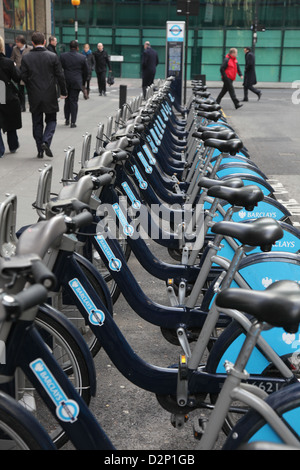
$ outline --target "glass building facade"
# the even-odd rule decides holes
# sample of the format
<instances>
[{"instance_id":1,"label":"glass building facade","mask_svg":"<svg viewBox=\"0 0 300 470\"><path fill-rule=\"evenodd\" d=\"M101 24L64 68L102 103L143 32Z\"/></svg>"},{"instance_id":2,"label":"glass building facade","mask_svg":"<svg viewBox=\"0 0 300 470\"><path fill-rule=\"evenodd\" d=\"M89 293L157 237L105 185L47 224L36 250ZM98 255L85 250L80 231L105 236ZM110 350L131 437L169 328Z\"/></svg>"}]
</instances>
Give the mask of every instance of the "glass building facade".
<instances>
[{"instance_id":1,"label":"glass building facade","mask_svg":"<svg viewBox=\"0 0 300 470\"><path fill-rule=\"evenodd\" d=\"M253 24L258 24L257 41L255 47L257 77L260 82L289 82L300 79L300 0L215 0L207 1L199 0L199 12L197 16L190 16L189 20L188 37L187 78L191 79L200 74L205 74L207 80L220 80L220 64L230 47L238 47L240 66L244 65L243 47L252 46L253 34ZM98 42L102 42L110 55L120 55L124 57L124 63L113 63L114 75L129 78L139 78L141 74L141 55L144 43L147 39L158 52L160 63L158 67L156 77L165 78L165 62L166 20L186 20L185 16L177 15L177 0L109 0L82 0L77 10L78 18L78 39L80 46L88 42L94 51ZM74 39L74 8L71 4L71 0L55 0L54 5L55 32L61 50L67 48L70 40Z\"/></svg>"}]
</instances>

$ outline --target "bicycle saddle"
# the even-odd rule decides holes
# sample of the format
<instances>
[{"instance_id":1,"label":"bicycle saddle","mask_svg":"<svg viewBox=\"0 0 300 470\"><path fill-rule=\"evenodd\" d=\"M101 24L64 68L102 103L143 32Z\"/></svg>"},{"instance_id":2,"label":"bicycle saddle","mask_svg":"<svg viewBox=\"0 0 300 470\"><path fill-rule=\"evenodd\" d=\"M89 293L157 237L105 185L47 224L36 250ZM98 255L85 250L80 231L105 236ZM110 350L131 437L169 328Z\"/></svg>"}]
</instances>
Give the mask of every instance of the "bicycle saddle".
<instances>
[{"instance_id":1,"label":"bicycle saddle","mask_svg":"<svg viewBox=\"0 0 300 470\"><path fill-rule=\"evenodd\" d=\"M207 98L211 95L210 92L204 91L205 92L200 91L196 91L196 93L195 93L197 97Z\"/></svg>"},{"instance_id":2,"label":"bicycle saddle","mask_svg":"<svg viewBox=\"0 0 300 470\"><path fill-rule=\"evenodd\" d=\"M195 108L198 110L202 110L210 112L213 111L218 111L222 108L221 107L219 104L215 103L216 104L211 104L201 103Z\"/></svg>"},{"instance_id":3,"label":"bicycle saddle","mask_svg":"<svg viewBox=\"0 0 300 470\"><path fill-rule=\"evenodd\" d=\"M199 104L208 104L208 105L212 104L212 105L216 103L212 98L196 98L195 96L194 101L194 103Z\"/></svg>"},{"instance_id":4,"label":"bicycle saddle","mask_svg":"<svg viewBox=\"0 0 300 470\"><path fill-rule=\"evenodd\" d=\"M197 130L197 132L204 132L209 131L218 132L229 129L225 126L204 126L200 125Z\"/></svg>"},{"instance_id":5,"label":"bicycle saddle","mask_svg":"<svg viewBox=\"0 0 300 470\"><path fill-rule=\"evenodd\" d=\"M217 306L225 308L237 309L253 316L260 321L268 323L273 326L283 328L289 333L295 333L298 331L300 319L300 288L297 282L285 280L281 281L277 281L272 284L263 291L258 291L236 288L232 288L226 289L218 294L216 300Z\"/></svg>"},{"instance_id":6,"label":"bicycle saddle","mask_svg":"<svg viewBox=\"0 0 300 470\"><path fill-rule=\"evenodd\" d=\"M199 179L198 183L198 187L209 188L217 186L224 186L234 188L239 188L244 186L242 179L238 178L231 178L227 180L217 180L211 179L207 177L203 177Z\"/></svg>"},{"instance_id":7,"label":"bicycle saddle","mask_svg":"<svg viewBox=\"0 0 300 470\"><path fill-rule=\"evenodd\" d=\"M220 112L216 111L209 112L203 111L197 111L197 115L205 118L211 121L213 121L217 122L222 116L222 115Z\"/></svg>"},{"instance_id":8,"label":"bicycle saddle","mask_svg":"<svg viewBox=\"0 0 300 470\"><path fill-rule=\"evenodd\" d=\"M239 139L222 140L211 138L212 139L207 139L204 143L205 146L216 148L222 152L229 153L232 155L234 155L240 150L243 148L243 142Z\"/></svg>"},{"instance_id":9,"label":"bicycle saddle","mask_svg":"<svg viewBox=\"0 0 300 470\"><path fill-rule=\"evenodd\" d=\"M213 139L226 140L230 140L238 137L237 136L232 130L226 129L226 130L218 131L215 132L211 130L212 131L208 131L202 132L202 134L201 139L204 141L212 138Z\"/></svg>"},{"instance_id":10,"label":"bicycle saddle","mask_svg":"<svg viewBox=\"0 0 300 470\"><path fill-rule=\"evenodd\" d=\"M272 246L275 242L283 237L283 231L278 222L274 219L266 217L255 219L255 220L246 224L237 222L225 221L215 223L211 229L213 233L225 235L235 238L245 245L252 246L259 246L263 252L271 251Z\"/></svg>"},{"instance_id":11,"label":"bicycle saddle","mask_svg":"<svg viewBox=\"0 0 300 470\"><path fill-rule=\"evenodd\" d=\"M212 185L208 190L207 195L217 198L222 199L228 202L233 206L237 206L244 207L247 211L252 211L259 201L262 201L264 197L262 190L256 185L251 185L240 187L225 187L223 184L217 186Z\"/></svg>"}]
</instances>

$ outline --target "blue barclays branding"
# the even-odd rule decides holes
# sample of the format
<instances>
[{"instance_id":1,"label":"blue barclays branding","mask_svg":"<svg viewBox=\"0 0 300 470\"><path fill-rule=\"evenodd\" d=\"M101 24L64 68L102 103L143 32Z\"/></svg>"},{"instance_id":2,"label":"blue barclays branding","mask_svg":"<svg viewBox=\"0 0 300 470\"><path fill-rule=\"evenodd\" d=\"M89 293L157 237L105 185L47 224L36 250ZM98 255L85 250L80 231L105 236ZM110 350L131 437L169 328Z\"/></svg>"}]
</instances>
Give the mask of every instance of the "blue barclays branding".
<instances>
[{"instance_id":1,"label":"blue barclays branding","mask_svg":"<svg viewBox=\"0 0 300 470\"><path fill-rule=\"evenodd\" d=\"M163 137L163 135L164 131L160 125L159 121L156 119L153 126L159 138L162 139Z\"/></svg>"},{"instance_id":2,"label":"blue barclays branding","mask_svg":"<svg viewBox=\"0 0 300 470\"><path fill-rule=\"evenodd\" d=\"M165 129L166 127L166 125L163 121L160 115L158 115L157 118L162 129Z\"/></svg>"},{"instance_id":3,"label":"blue barclays branding","mask_svg":"<svg viewBox=\"0 0 300 470\"><path fill-rule=\"evenodd\" d=\"M148 146L145 143L142 147L148 158L149 162L151 165L155 165L156 164L156 160Z\"/></svg>"},{"instance_id":4,"label":"blue barclays branding","mask_svg":"<svg viewBox=\"0 0 300 470\"><path fill-rule=\"evenodd\" d=\"M123 231L126 236L132 237L132 236L134 232L134 227L128 223L127 219L126 218L119 205L119 204L116 203L112 205L113 209L117 216L123 228Z\"/></svg>"},{"instance_id":5,"label":"blue barclays branding","mask_svg":"<svg viewBox=\"0 0 300 470\"><path fill-rule=\"evenodd\" d=\"M98 310L90 297L80 282L76 277L72 280L68 282L71 288L76 295L87 312L89 317L89 321L92 325L97 326L102 326L105 320L105 315L103 311L99 309Z\"/></svg>"},{"instance_id":6,"label":"blue barclays branding","mask_svg":"<svg viewBox=\"0 0 300 470\"><path fill-rule=\"evenodd\" d=\"M162 114L165 121L166 123L169 119L166 112L164 111L166 110L161 109L161 114Z\"/></svg>"},{"instance_id":7,"label":"blue barclays branding","mask_svg":"<svg viewBox=\"0 0 300 470\"><path fill-rule=\"evenodd\" d=\"M143 152L137 152L137 154L139 158L145 169L146 173L151 174L152 172L153 171L151 166L149 165L144 156L142 153Z\"/></svg>"},{"instance_id":8,"label":"blue barclays branding","mask_svg":"<svg viewBox=\"0 0 300 470\"><path fill-rule=\"evenodd\" d=\"M122 262L117 258L115 256L104 237L102 235L98 235L96 236L95 237L95 241L96 240L101 249L108 261L110 270L117 272L121 270L122 266Z\"/></svg>"},{"instance_id":9,"label":"blue barclays branding","mask_svg":"<svg viewBox=\"0 0 300 470\"><path fill-rule=\"evenodd\" d=\"M134 165L133 164L132 169L134 172L135 176L137 179L138 180L140 189L145 190L147 189L148 185L146 181L143 178L136 165Z\"/></svg>"},{"instance_id":10,"label":"blue barclays branding","mask_svg":"<svg viewBox=\"0 0 300 470\"><path fill-rule=\"evenodd\" d=\"M161 142L158 137L153 127L152 129L151 127L150 132L153 138L155 143L159 146L161 143Z\"/></svg>"},{"instance_id":11,"label":"blue barclays branding","mask_svg":"<svg viewBox=\"0 0 300 470\"><path fill-rule=\"evenodd\" d=\"M47 367L43 360L39 358L34 361L30 363L30 367L34 374L37 378L48 395L56 406L56 414L59 420L68 423L72 424L77 420L80 410L78 404L73 400L68 399L64 392Z\"/></svg>"},{"instance_id":12,"label":"blue barclays branding","mask_svg":"<svg viewBox=\"0 0 300 470\"><path fill-rule=\"evenodd\" d=\"M151 147L151 149L153 153L157 153L158 151L158 149L152 139L151 136L147 135L146 138Z\"/></svg>"},{"instance_id":13,"label":"blue barclays branding","mask_svg":"<svg viewBox=\"0 0 300 470\"><path fill-rule=\"evenodd\" d=\"M170 94L172 93L168 93L169 99L170 97L171 102L174 102L175 100L175 98Z\"/></svg>"},{"instance_id":14,"label":"blue barclays branding","mask_svg":"<svg viewBox=\"0 0 300 470\"><path fill-rule=\"evenodd\" d=\"M122 186L132 204L132 207L135 209L140 209L141 205L141 202L137 199L136 198L133 193L131 189L128 184L129 183L124 182L123 184L122 182Z\"/></svg>"}]
</instances>

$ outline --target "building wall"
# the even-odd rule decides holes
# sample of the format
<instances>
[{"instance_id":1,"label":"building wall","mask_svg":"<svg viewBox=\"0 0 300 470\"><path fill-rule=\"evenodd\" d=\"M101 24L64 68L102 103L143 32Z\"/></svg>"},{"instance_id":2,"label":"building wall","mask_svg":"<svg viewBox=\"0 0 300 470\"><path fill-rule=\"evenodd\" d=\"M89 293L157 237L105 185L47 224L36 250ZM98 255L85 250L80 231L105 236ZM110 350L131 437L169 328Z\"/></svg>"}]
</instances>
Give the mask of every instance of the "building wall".
<instances>
[{"instance_id":1,"label":"building wall","mask_svg":"<svg viewBox=\"0 0 300 470\"><path fill-rule=\"evenodd\" d=\"M4 37L6 44L13 44L16 36L19 34L23 34L29 42L33 31L36 30L43 32L47 37L51 35L53 27L52 10L52 0L5 0L0 2L0 34Z\"/></svg>"},{"instance_id":2,"label":"building wall","mask_svg":"<svg viewBox=\"0 0 300 470\"><path fill-rule=\"evenodd\" d=\"M219 68L224 56L230 47L237 47L239 51L239 63L244 66L244 58L243 47L252 45L252 33L251 26L254 22L257 4L259 6L257 23L264 26L267 30L258 32L258 38L255 50L258 81L292 81L300 78L300 0L214 0L199 0L199 14L190 18L189 23L188 56L188 79L201 73L206 74L207 80L220 80ZM102 42L109 54L124 56L124 64L113 64L114 73L129 78L137 78L141 76L140 64L144 41L149 40L158 53L160 62L157 71L157 78L165 78L165 56L166 20L186 20L177 14L177 0L112 0L108 1L82 0L78 12L79 31L78 38L81 47L87 41L94 51L98 42ZM64 50L74 37L74 8L69 0L55 0L55 33L58 37L60 50Z\"/></svg>"}]
</instances>

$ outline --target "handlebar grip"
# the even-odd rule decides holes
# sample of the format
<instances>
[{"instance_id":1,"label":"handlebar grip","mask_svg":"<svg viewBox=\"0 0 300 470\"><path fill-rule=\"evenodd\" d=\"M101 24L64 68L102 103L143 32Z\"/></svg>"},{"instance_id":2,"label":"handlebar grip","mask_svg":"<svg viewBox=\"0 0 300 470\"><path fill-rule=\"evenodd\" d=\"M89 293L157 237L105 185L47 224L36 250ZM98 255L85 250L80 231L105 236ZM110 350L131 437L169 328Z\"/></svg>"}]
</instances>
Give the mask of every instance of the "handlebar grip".
<instances>
[{"instance_id":1,"label":"handlebar grip","mask_svg":"<svg viewBox=\"0 0 300 470\"><path fill-rule=\"evenodd\" d=\"M130 138L128 139L129 141L130 146L136 146L140 144L140 139L136 137L132 137L134 138Z\"/></svg>"},{"instance_id":2,"label":"handlebar grip","mask_svg":"<svg viewBox=\"0 0 300 470\"><path fill-rule=\"evenodd\" d=\"M110 184L112 181L112 175L108 173L102 175L98 177L97 176L96 183L97 187L101 187Z\"/></svg>"},{"instance_id":3,"label":"handlebar grip","mask_svg":"<svg viewBox=\"0 0 300 470\"><path fill-rule=\"evenodd\" d=\"M127 151L123 150L118 151L120 152L114 153L114 160L117 161L123 161L127 159L128 157Z\"/></svg>"},{"instance_id":4,"label":"handlebar grip","mask_svg":"<svg viewBox=\"0 0 300 470\"><path fill-rule=\"evenodd\" d=\"M18 318L22 312L46 302L48 296L48 292L47 288L40 284L35 284L17 294L13 295L5 294L2 299L2 303L5 308L6 314L8 319L12 320Z\"/></svg>"},{"instance_id":5,"label":"handlebar grip","mask_svg":"<svg viewBox=\"0 0 300 470\"><path fill-rule=\"evenodd\" d=\"M90 212L86 211L84 211L66 221L67 229L67 233L71 233L75 232L78 228L85 226L87 226L91 224L93 220L93 216Z\"/></svg>"},{"instance_id":6,"label":"handlebar grip","mask_svg":"<svg viewBox=\"0 0 300 470\"><path fill-rule=\"evenodd\" d=\"M55 276L49 268L45 265L43 261L41 261L37 260L32 263L32 272L34 279L36 283L41 284L49 290L53 289L55 286L56 282L56 278Z\"/></svg>"},{"instance_id":7,"label":"handlebar grip","mask_svg":"<svg viewBox=\"0 0 300 470\"><path fill-rule=\"evenodd\" d=\"M137 132L143 132L145 128L146 127L142 124L137 124L134 126L134 130Z\"/></svg>"}]
</instances>

